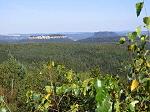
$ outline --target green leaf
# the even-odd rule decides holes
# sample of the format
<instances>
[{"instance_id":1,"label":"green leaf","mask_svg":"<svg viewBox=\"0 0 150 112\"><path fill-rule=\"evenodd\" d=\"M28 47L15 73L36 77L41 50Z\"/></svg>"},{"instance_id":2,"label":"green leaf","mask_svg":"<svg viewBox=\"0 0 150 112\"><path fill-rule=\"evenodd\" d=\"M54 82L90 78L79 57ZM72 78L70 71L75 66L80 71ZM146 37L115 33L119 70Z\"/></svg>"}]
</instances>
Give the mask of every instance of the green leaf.
<instances>
[{"instance_id":1,"label":"green leaf","mask_svg":"<svg viewBox=\"0 0 150 112\"><path fill-rule=\"evenodd\" d=\"M136 101L132 101L129 106L131 111L135 111L135 105L140 101L134 100Z\"/></svg>"},{"instance_id":2,"label":"green leaf","mask_svg":"<svg viewBox=\"0 0 150 112\"><path fill-rule=\"evenodd\" d=\"M74 92L75 96L78 96L80 92L80 89L78 88L73 90L75 91Z\"/></svg>"},{"instance_id":3,"label":"green leaf","mask_svg":"<svg viewBox=\"0 0 150 112\"><path fill-rule=\"evenodd\" d=\"M71 70L67 72L67 77L66 75L67 80L71 82L73 79L73 71Z\"/></svg>"},{"instance_id":4,"label":"green leaf","mask_svg":"<svg viewBox=\"0 0 150 112\"><path fill-rule=\"evenodd\" d=\"M52 91L52 87L50 86L45 86L45 89L47 93L51 93Z\"/></svg>"},{"instance_id":5,"label":"green leaf","mask_svg":"<svg viewBox=\"0 0 150 112\"><path fill-rule=\"evenodd\" d=\"M6 108L2 108L1 107L0 112L7 112Z\"/></svg>"},{"instance_id":6,"label":"green leaf","mask_svg":"<svg viewBox=\"0 0 150 112\"><path fill-rule=\"evenodd\" d=\"M117 99L115 104L116 112L120 112L120 103Z\"/></svg>"},{"instance_id":7,"label":"green leaf","mask_svg":"<svg viewBox=\"0 0 150 112\"><path fill-rule=\"evenodd\" d=\"M141 57L140 59L136 59L135 62L135 66L141 66L143 63L144 61Z\"/></svg>"},{"instance_id":8,"label":"green leaf","mask_svg":"<svg viewBox=\"0 0 150 112\"><path fill-rule=\"evenodd\" d=\"M128 51L135 51L137 49L137 45L133 44L132 45L128 45Z\"/></svg>"},{"instance_id":9,"label":"green leaf","mask_svg":"<svg viewBox=\"0 0 150 112\"><path fill-rule=\"evenodd\" d=\"M40 98L40 94L34 93L32 97L34 101L35 100L39 100Z\"/></svg>"},{"instance_id":10,"label":"green leaf","mask_svg":"<svg viewBox=\"0 0 150 112\"><path fill-rule=\"evenodd\" d=\"M150 25L149 25L147 26L145 27L150 30Z\"/></svg>"},{"instance_id":11,"label":"green leaf","mask_svg":"<svg viewBox=\"0 0 150 112\"><path fill-rule=\"evenodd\" d=\"M94 78L89 78L89 79L84 80L82 84L83 90L83 94L86 95L86 93L89 89L89 85L90 87L94 80L92 79ZM91 84L90 85L90 83L91 83Z\"/></svg>"},{"instance_id":12,"label":"green leaf","mask_svg":"<svg viewBox=\"0 0 150 112\"><path fill-rule=\"evenodd\" d=\"M145 17L144 16L143 21L147 26L150 25L150 15L149 17Z\"/></svg>"},{"instance_id":13,"label":"green leaf","mask_svg":"<svg viewBox=\"0 0 150 112\"><path fill-rule=\"evenodd\" d=\"M56 87L56 92L58 95L62 94L66 94L66 93L71 91L72 89L70 85L64 85L66 84L62 85L61 87Z\"/></svg>"},{"instance_id":14,"label":"green leaf","mask_svg":"<svg viewBox=\"0 0 150 112\"><path fill-rule=\"evenodd\" d=\"M0 102L4 102L4 96L0 96Z\"/></svg>"},{"instance_id":15,"label":"green leaf","mask_svg":"<svg viewBox=\"0 0 150 112\"><path fill-rule=\"evenodd\" d=\"M145 37L141 37L141 41L145 41Z\"/></svg>"},{"instance_id":16,"label":"green leaf","mask_svg":"<svg viewBox=\"0 0 150 112\"><path fill-rule=\"evenodd\" d=\"M107 97L107 92L103 89L105 88L97 88L96 90L97 92L96 97L95 97L97 102L99 102L101 104L106 97Z\"/></svg>"},{"instance_id":17,"label":"green leaf","mask_svg":"<svg viewBox=\"0 0 150 112\"><path fill-rule=\"evenodd\" d=\"M119 42L120 44L124 44L126 40L124 37L121 37Z\"/></svg>"},{"instance_id":18,"label":"green leaf","mask_svg":"<svg viewBox=\"0 0 150 112\"><path fill-rule=\"evenodd\" d=\"M98 79L97 80L97 86L98 88L102 87L101 81Z\"/></svg>"},{"instance_id":19,"label":"green leaf","mask_svg":"<svg viewBox=\"0 0 150 112\"><path fill-rule=\"evenodd\" d=\"M71 107L71 112L78 112L79 105L78 104L75 104L71 105L70 109Z\"/></svg>"},{"instance_id":20,"label":"green leaf","mask_svg":"<svg viewBox=\"0 0 150 112\"><path fill-rule=\"evenodd\" d=\"M55 65L54 61L52 61L52 65L54 68Z\"/></svg>"},{"instance_id":21,"label":"green leaf","mask_svg":"<svg viewBox=\"0 0 150 112\"><path fill-rule=\"evenodd\" d=\"M137 32L131 32L133 33L128 33L128 39L132 42L136 39L137 35Z\"/></svg>"},{"instance_id":22,"label":"green leaf","mask_svg":"<svg viewBox=\"0 0 150 112\"><path fill-rule=\"evenodd\" d=\"M33 91L27 91L26 96L29 97L27 98L32 97L33 93Z\"/></svg>"},{"instance_id":23,"label":"green leaf","mask_svg":"<svg viewBox=\"0 0 150 112\"><path fill-rule=\"evenodd\" d=\"M110 98L108 96L101 102L103 103L99 103L98 101L97 106L96 112L112 112L112 103L110 102Z\"/></svg>"},{"instance_id":24,"label":"green leaf","mask_svg":"<svg viewBox=\"0 0 150 112\"><path fill-rule=\"evenodd\" d=\"M137 18L139 16L144 5L144 2L138 2L140 3L136 3L136 10Z\"/></svg>"},{"instance_id":25,"label":"green leaf","mask_svg":"<svg viewBox=\"0 0 150 112\"><path fill-rule=\"evenodd\" d=\"M141 26L140 26L136 28L137 35L140 36L141 32Z\"/></svg>"},{"instance_id":26,"label":"green leaf","mask_svg":"<svg viewBox=\"0 0 150 112\"><path fill-rule=\"evenodd\" d=\"M149 81L150 81L150 78L144 78L142 81L142 83Z\"/></svg>"},{"instance_id":27,"label":"green leaf","mask_svg":"<svg viewBox=\"0 0 150 112\"><path fill-rule=\"evenodd\" d=\"M53 106L48 102L47 101L44 105L44 108L47 109L51 106Z\"/></svg>"},{"instance_id":28,"label":"green leaf","mask_svg":"<svg viewBox=\"0 0 150 112\"><path fill-rule=\"evenodd\" d=\"M143 35L142 34L141 39L142 42L146 41L147 37L147 35Z\"/></svg>"}]
</instances>

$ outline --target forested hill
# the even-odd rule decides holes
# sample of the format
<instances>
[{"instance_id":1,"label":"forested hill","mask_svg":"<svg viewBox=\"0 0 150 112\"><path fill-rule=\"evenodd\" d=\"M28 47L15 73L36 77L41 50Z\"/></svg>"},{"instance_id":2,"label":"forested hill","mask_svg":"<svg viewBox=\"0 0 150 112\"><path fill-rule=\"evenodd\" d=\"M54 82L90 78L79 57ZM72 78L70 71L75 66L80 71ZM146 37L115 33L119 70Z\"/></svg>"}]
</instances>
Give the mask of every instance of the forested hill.
<instances>
[{"instance_id":1,"label":"forested hill","mask_svg":"<svg viewBox=\"0 0 150 112\"><path fill-rule=\"evenodd\" d=\"M120 38L120 35L114 32L98 32L94 33L94 35L88 38L79 40L78 42L118 42Z\"/></svg>"}]
</instances>

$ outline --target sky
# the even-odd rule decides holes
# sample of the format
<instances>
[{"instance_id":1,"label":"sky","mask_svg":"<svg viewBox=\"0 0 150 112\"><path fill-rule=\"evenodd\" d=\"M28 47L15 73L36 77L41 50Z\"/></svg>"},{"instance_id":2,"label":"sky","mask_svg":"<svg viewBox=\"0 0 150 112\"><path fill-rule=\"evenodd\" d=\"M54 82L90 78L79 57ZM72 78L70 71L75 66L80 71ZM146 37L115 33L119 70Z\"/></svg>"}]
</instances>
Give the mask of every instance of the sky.
<instances>
[{"instance_id":1,"label":"sky","mask_svg":"<svg viewBox=\"0 0 150 112\"><path fill-rule=\"evenodd\" d=\"M0 0L0 34L4 34L25 33L40 33L63 32L85 32L108 31L127 31L134 30L136 26L140 25L142 20L142 16L145 16L145 12L143 9L141 15L138 19L136 16L135 9L135 3L140 1L142 0ZM150 14L150 0L145 0L147 13Z\"/></svg>"}]
</instances>

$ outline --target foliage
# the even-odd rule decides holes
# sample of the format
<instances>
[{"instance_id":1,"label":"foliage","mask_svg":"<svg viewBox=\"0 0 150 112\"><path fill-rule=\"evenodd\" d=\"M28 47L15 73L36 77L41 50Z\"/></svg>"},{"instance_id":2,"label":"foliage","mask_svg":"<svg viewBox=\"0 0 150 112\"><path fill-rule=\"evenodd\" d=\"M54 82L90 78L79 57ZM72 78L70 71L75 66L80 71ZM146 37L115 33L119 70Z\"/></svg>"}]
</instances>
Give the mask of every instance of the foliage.
<instances>
[{"instance_id":1,"label":"foliage","mask_svg":"<svg viewBox=\"0 0 150 112\"><path fill-rule=\"evenodd\" d=\"M16 103L16 99L19 99L20 97L20 95L19 94L22 88L21 86L22 82L26 76L26 70L24 66L20 63L12 56L10 54L10 58L6 61L1 64L0 65L0 75L1 73L0 78L0 96L1 94L4 98L5 96L5 105L6 103L11 104ZM23 94L22 92L21 94ZM2 103L4 103L3 101Z\"/></svg>"},{"instance_id":2,"label":"foliage","mask_svg":"<svg viewBox=\"0 0 150 112\"><path fill-rule=\"evenodd\" d=\"M117 91L119 87L118 88L119 79L113 77L108 75L105 76L99 76L100 74L97 74L99 77L93 77L86 79L82 81L78 75L79 74L76 74L71 70L64 69L64 67L60 65L58 65L52 66L55 72L62 75L60 76L63 77L63 82L61 79L61 83L55 82L54 84L51 80L51 86L46 86L45 89L45 94L37 93L33 91L28 91L27 96L28 100L27 101L29 107L32 107L30 111L37 111L35 110L42 111L53 111L51 110L60 111L76 111L95 111L96 106L97 104L97 111L106 111L111 110L112 103L111 98L111 96L112 92Z\"/></svg>"},{"instance_id":3,"label":"foliage","mask_svg":"<svg viewBox=\"0 0 150 112\"><path fill-rule=\"evenodd\" d=\"M37 111L46 112L55 110L59 112L66 111L70 111L74 112L81 111L87 111L108 112L112 112L117 111L115 112L125 111L134 112L138 111L139 112L143 111L148 112L150 109L150 72L150 62L148 58L148 54L149 50L146 49L146 44L149 40L149 36L141 34L141 29L139 26L136 31L128 34L128 38L129 42L127 47L130 54L132 58L132 63L126 68L129 68L128 78L129 82L127 88L120 82L120 78L116 77L112 77L111 75L102 76L98 74L90 78L81 81L77 74L72 71L63 69L60 65L54 66L58 72L62 76L64 80L59 85L51 83L51 86L46 86L46 93L44 94L38 93L31 91L29 95L27 93L28 103L31 107L32 111ZM139 16L145 2L141 2L136 4L137 16ZM145 23L145 27L148 28L149 24L149 17L144 17L143 22ZM126 40L123 36L120 40L120 44L124 44ZM92 101L92 105L90 105L91 103Z\"/></svg>"},{"instance_id":4,"label":"foliage","mask_svg":"<svg viewBox=\"0 0 150 112\"><path fill-rule=\"evenodd\" d=\"M136 10L137 18L139 16L144 5L144 2L140 2L136 4Z\"/></svg>"},{"instance_id":5,"label":"foliage","mask_svg":"<svg viewBox=\"0 0 150 112\"><path fill-rule=\"evenodd\" d=\"M130 103L128 108L127 109L127 110L136 111L149 111L150 109L150 96L149 98L150 94L150 69L149 62L150 64L149 55L149 50L146 49L147 45L146 47L147 42L149 42L149 35L145 35L141 34L141 29L139 26L134 33L129 33L128 37L130 44L129 42L128 49L129 53L131 53L132 59L132 64L129 65L130 71L128 75L128 79L130 82L130 91L127 91L126 100L129 104ZM137 12L137 16L139 16L144 4L143 1L142 3L138 3L136 4ZM149 17L144 17L143 21L145 25L143 26L146 28L150 27L149 26Z\"/></svg>"}]
</instances>

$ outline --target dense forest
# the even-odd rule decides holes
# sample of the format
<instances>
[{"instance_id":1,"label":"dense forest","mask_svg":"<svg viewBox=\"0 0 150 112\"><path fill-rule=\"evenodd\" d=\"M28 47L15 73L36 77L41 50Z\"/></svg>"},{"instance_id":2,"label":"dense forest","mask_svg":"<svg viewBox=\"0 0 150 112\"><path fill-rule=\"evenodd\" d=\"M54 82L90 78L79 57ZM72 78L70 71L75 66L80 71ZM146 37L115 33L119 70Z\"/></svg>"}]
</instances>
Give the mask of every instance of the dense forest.
<instances>
[{"instance_id":1,"label":"dense forest","mask_svg":"<svg viewBox=\"0 0 150 112\"><path fill-rule=\"evenodd\" d=\"M82 72L87 71L95 67L100 67L101 70L106 73L117 74L122 67L121 65L127 62L128 61L124 61L124 59L129 60L127 51L126 53L126 49L124 46L120 46L116 43L113 44L109 43L94 44L68 43L33 43L29 44L13 44L5 45L7 44L2 45L1 43L0 48L0 55L1 57L0 62L6 61L6 60L10 58L10 55L13 55L16 60L23 64L28 68L33 66L38 67L36 68L41 67L42 64L50 61L54 61L60 64L64 64L67 68L72 69L77 72Z\"/></svg>"}]
</instances>

